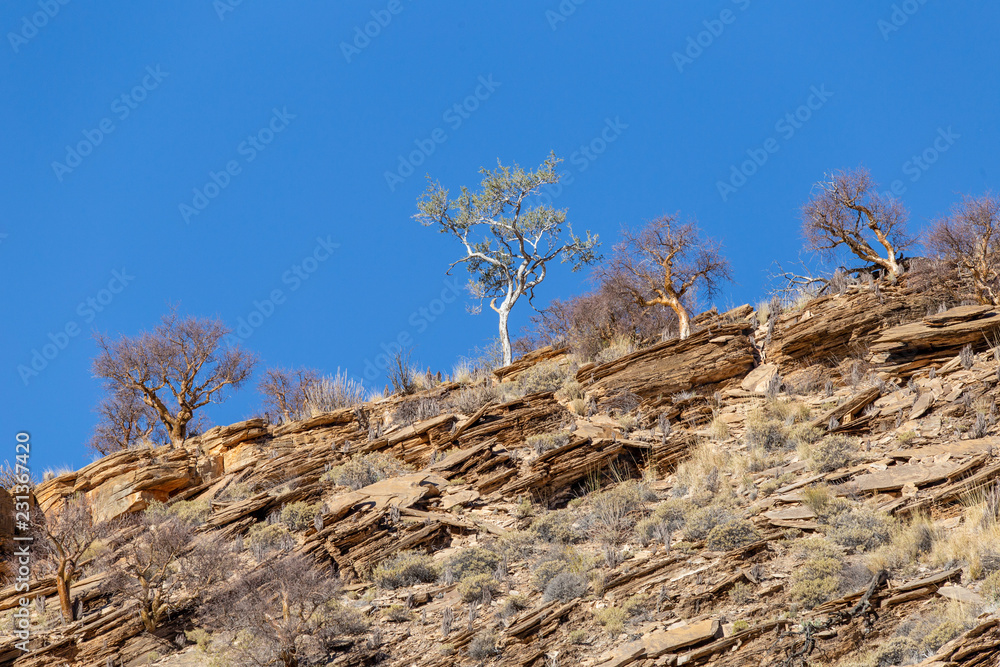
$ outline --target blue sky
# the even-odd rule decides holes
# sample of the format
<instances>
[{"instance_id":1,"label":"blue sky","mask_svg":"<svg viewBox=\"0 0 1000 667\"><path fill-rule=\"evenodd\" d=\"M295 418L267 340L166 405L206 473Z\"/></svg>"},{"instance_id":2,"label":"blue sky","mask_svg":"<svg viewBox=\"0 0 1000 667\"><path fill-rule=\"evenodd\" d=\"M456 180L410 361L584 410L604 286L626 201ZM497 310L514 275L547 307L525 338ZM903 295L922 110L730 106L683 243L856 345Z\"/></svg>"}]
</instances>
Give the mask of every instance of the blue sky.
<instances>
[{"instance_id":1,"label":"blue sky","mask_svg":"<svg viewBox=\"0 0 1000 667\"><path fill-rule=\"evenodd\" d=\"M469 315L461 276L449 283L445 266L460 256L457 242L411 220L427 172L450 188L478 184L478 168L501 160L534 167L552 150L564 158L565 185L555 198L577 230L598 232L609 250L621 226L678 210L724 242L736 279L716 302L722 307L762 299L774 261L795 262L802 246L798 210L824 171L865 164L887 189L895 180L917 231L963 194L995 188L998 174L998 4L930 0L818 3L727 0L693 3L508 0L501 2L283 2L217 0L99 4L76 0L8 0L0 11L4 143L0 263L3 280L1 360L3 458L13 458L14 433L31 432L34 468L83 465L102 387L90 373L94 331L130 335L152 327L173 301L186 313L247 323L245 344L268 366L307 366L364 377L366 365L402 333L412 337L414 361L443 370L496 334L494 314ZM556 267L538 292L542 301L584 291L587 276ZM209 412L214 424L250 417L260 400L251 388ZM60 347L35 375L22 372L48 343ZM514 329L527 322L526 303L514 311Z\"/></svg>"}]
</instances>

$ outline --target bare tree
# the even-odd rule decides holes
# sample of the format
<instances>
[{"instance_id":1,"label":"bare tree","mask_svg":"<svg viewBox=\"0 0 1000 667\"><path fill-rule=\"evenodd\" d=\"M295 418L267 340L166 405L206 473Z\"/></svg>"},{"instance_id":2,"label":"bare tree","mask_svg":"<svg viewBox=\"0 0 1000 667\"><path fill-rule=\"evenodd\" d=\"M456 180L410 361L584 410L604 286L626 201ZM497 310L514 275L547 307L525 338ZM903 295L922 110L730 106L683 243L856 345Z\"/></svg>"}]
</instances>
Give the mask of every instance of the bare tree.
<instances>
[{"instance_id":1,"label":"bare tree","mask_svg":"<svg viewBox=\"0 0 1000 667\"><path fill-rule=\"evenodd\" d=\"M38 511L33 514L35 520L35 531L43 556L42 560L51 567L56 581L56 588L63 620L68 623L75 620L71 590L74 579L78 576L81 560L102 534L105 527L95 520L92 505L84 494L76 494L64 498L61 505L51 510L47 516Z\"/></svg>"},{"instance_id":2,"label":"bare tree","mask_svg":"<svg viewBox=\"0 0 1000 667\"><path fill-rule=\"evenodd\" d=\"M137 603L144 628L153 633L169 612L185 605L190 600L200 598L205 591L232 575L239 565L231 545L215 536L196 537L191 525L172 515L147 512L133 520L132 525L121 534L108 567L108 576L104 584L106 590L113 594L119 594Z\"/></svg>"},{"instance_id":3,"label":"bare tree","mask_svg":"<svg viewBox=\"0 0 1000 667\"><path fill-rule=\"evenodd\" d=\"M303 557L295 555L278 560L265 560L259 569L236 581L227 594L219 596L212 604L211 613L222 628L234 636L228 650L239 665L297 667L308 653L317 653L322 656L331 640L343 635L361 634L367 627L359 615L338 605L336 601L338 590L337 583Z\"/></svg>"},{"instance_id":4,"label":"bare tree","mask_svg":"<svg viewBox=\"0 0 1000 667\"><path fill-rule=\"evenodd\" d=\"M623 229L621 242L616 246L612 259L603 272L604 279L613 282L628 293L641 306L645 308L657 305L668 307L676 313L679 323L680 339L686 339L690 334L690 308L697 290L708 299L717 293L721 282L731 280L730 264L721 254L719 242L703 236L694 222L681 223L675 215L655 218L639 231Z\"/></svg>"},{"instance_id":5,"label":"bare tree","mask_svg":"<svg viewBox=\"0 0 1000 667\"><path fill-rule=\"evenodd\" d=\"M237 347L222 348L222 340L230 331L217 319L179 318L171 311L153 331L112 341L101 335L96 336L101 352L92 364L95 375L106 380L109 391L115 393L125 390L134 390L154 412L166 430L173 446L181 444L188 435L188 426L197 410L211 403L222 402L227 388L237 389L249 378L256 363L253 355Z\"/></svg>"},{"instance_id":6,"label":"bare tree","mask_svg":"<svg viewBox=\"0 0 1000 667\"><path fill-rule=\"evenodd\" d=\"M144 441L156 444L165 444L166 436L156 414L151 407L144 403L138 392L132 387L124 387L102 400L97 409L100 418L89 444L89 448L102 455L129 449Z\"/></svg>"},{"instance_id":7,"label":"bare tree","mask_svg":"<svg viewBox=\"0 0 1000 667\"><path fill-rule=\"evenodd\" d=\"M885 270L890 277L898 276L902 271L900 263L902 253L912 242L906 231L907 211L898 200L877 192L877 185L866 168L859 168L852 170L843 170L827 175L826 180L816 184L812 197L803 208L803 225L808 249L830 254L843 245L862 260ZM872 244L880 245L885 253L884 257Z\"/></svg>"},{"instance_id":8,"label":"bare tree","mask_svg":"<svg viewBox=\"0 0 1000 667\"><path fill-rule=\"evenodd\" d=\"M450 265L449 270L459 264L465 264L471 276L470 289L477 298L490 299L490 306L499 316L499 331L503 352L503 365L511 364L512 356L508 324L511 311L518 300L526 294L532 303L535 288L544 280L549 262L559 257L564 262L572 262L574 271L596 260L597 237L588 231L585 238L577 237L566 223L566 212L544 203L531 204L545 185L558 183L560 176L555 170L561 160L551 154L536 171L527 171L517 165L506 167L499 163L496 171L482 169L481 193L473 193L463 187L458 199L448 200L448 191L433 181L418 203L419 213L413 217L426 226L436 225L440 232L455 236L464 247L465 256ZM563 224L568 228L568 240L562 240Z\"/></svg>"},{"instance_id":9,"label":"bare tree","mask_svg":"<svg viewBox=\"0 0 1000 667\"><path fill-rule=\"evenodd\" d=\"M273 411L281 416L285 422L291 421L304 413L308 400L307 391L322 378L318 371L309 368L289 369L272 368L265 371L264 376L258 384L258 390L264 397L264 408L269 412Z\"/></svg>"},{"instance_id":10,"label":"bare tree","mask_svg":"<svg viewBox=\"0 0 1000 667\"><path fill-rule=\"evenodd\" d=\"M986 305L998 305L1000 297L1000 198L990 192L978 197L964 196L960 202L954 205L949 215L935 221L927 237L927 245L956 273L966 288L973 292L980 303Z\"/></svg>"}]
</instances>

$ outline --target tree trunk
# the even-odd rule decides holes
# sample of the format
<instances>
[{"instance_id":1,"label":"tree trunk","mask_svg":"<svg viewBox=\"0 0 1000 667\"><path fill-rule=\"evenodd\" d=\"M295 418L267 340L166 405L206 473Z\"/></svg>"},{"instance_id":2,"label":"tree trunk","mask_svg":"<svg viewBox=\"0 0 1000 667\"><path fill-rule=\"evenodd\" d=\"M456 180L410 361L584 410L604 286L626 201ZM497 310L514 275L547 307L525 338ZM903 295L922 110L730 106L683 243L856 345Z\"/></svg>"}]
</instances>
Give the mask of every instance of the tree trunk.
<instances>
[{"instance_id":1,"label":"tree trunk","mask_svg":"<svg viewBox=\"0 0 1000 667\"><path fill-rule=\"evenodd\" d=\"M72 600L70 594L71 589L70 584L71 573L67 573L67 567L63 563L59 568L56 575L56 586L63 618L65 622L70 623L74 620Z\"/></svg>"},{"instance_id":2,"label":"tree trunk","mask_svg":"<svg viewBox=\"0 0 1000 667\"><path fill-rule=\"evenodd\" d=\"M499 308L499 337L501 342L503 355L502 365L506 366L512 363L512 351L508 327L508 323L511 307L506 302Z\"/></svg>"}]
</instances>

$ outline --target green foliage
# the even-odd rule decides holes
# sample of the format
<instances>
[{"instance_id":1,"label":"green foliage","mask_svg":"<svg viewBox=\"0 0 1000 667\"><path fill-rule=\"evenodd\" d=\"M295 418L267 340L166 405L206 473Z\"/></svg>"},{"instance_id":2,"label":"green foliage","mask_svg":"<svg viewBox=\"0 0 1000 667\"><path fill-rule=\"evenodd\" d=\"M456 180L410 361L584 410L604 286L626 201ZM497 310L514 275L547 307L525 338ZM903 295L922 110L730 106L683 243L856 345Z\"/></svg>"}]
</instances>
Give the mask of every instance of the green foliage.
<instances>
[{"instance_id":1,"label":"green foliage","mask_svg":"<svg viewBox=\"0 0 1000 667\"><path fill-rule=\"evenodd\" d=\"M588 584L586 577L578 573L563 571L556 575L549 581L544 590L543 601L548 602L555 600L566 602L583 596L587 592Z\"/></svg>"},{"instance_id":2,"label":"green foliage","mask_svg":"<svg viewBox=\"0 0 1000 667\"><path fill-rule=\"evenodd\" d=\"M439 572L431 557L423 552L415 551L402 551L383 561L372 570L371 578L379 587L392 590L413 585L417 583L426 583L436 581L439 576Z\"/></svg>"},{"instance_id":3,"label":"green foliage","mask_svg":"<svg viewBox=\"0 0 1000 667\"><path fill-rule=\"evenodd\" d=\"M581 628L576 630L571 631L568 637L569 643L575 645L579 645L586 644L589 636L589 634L587 630Z\"/></svg>"},{"instance_id":4,"label":"green foliage","mask_svg":"<svg viewBox=\"0 0 1000 667\"><path fill-rule=\"evenodd\" d=\"M799 449L800 456L809 461L811 469L815 472L831 472L847 466L851 463L857 450L857 443L855 439L842 435L829 435L814 443L800 442Z\"/></svg>"},{"instance_id":5,"label":"green foliage","mask_svg":"<svg viewBox=\"0 0 1000 667\"><path fill-rule=\"evenodd\" d=\"M247 535L248 546L257 560L262 560L266 555L275 551L287 551L295 545L296 540L285 525L278 523L273 524L259 523L251 527Z\"/></svg>"},{"instance_id":6,"label":"green foliage","mask_svg":"<svg viewBox=\"0 0 1000 667\"><path fill-rule=\"evenodd\" d=\"M760 533L749 520L736 518L718 524L709 531L706 540L706 548L715 551L728 551L748 545L760 539Z\"/></svg>"},{"instance_id":7,"label":"green foliage","mask_svg":"<svg viewBox=\"0 0 1000 667\"><path fill-rule=\"evenodd\" d=\"M318 510L316 505L310 504L304 501L296 501L296 502L285 504L280 513L280 520L284 524L291 530L296 531L302 531L312 526Z\"/></svg>"},{"instance_id":8,"label":"green foliage","mask_svg":"<svg viewBox=\"0 0 1000 667\"><path fill-rule=\"evenodd\" d=\"M482 600L488 591L490 595L495 595L499 590L496 582L493 578L491 574L469 574L458 584L458 592L463 601L468 602L472 602Z\"/></svg>"},{"instance_id":9,"label":"green foliage","mask_svg":"<svg viewBox=\"0 0 1000 667\"><path fill-rule=\"evenodd\" d=\"M684 526L684 533L687 540L696 541L706 539L713 529L717 526L731 521L737 517L729 510L718 505L711 505L695 509L689 513Z\"/></svg>"},{"instance_id":10,"label":"green foliage","mask_svg":"<svg viewBox=\"0 0 1000 667\"><path fill-rule=\"evenodd\" d=\"M531 448L538 454L542 454L548 451L564 446L570 442L570 435L565 432L551 432L549 433L532 435L527 438L525 442L527 446Z\"/></svg>"},{"instance_id":11,"label":"green foliage","mask_svg":"<svg viewBox=\"0 0 1000 667\"><path fill-rule=\"evenodd\" d=\"M203 653L207 653L211 644L212 638L211 633L201 628L195 628L184 633L187 640L196 644L199 650Z\"/></svg>"},{"instance_id":12,"label":"green foliage","mask_svg":"<svg viewBox=\"0 0 1000 667\"><path fill-rule=\"evenodd\" d=\"M571 510L555 510L546 512L533 520L529 529L539 540L550 543L568 544L579 541L583 537L574 529L575 515Z\"/></svg>"},{"instance_id":13,"label":"green foliage","mask_svg":"<svg viewBox=\"0 0 1000 667\"><path fill-rule=\"evenodd\" d=\"M889 519L884 513L878 512L864 506L860 506L834 516L830 519L828 535L831 540L843 546L853 547L865 551L870 551L890 541L892 533L892 526Z\"/></svg>"},{"instance_id":14,"label":"green foliage","mask_svg":"<svg viewBox=\"0 0 1000 667\"><path fill-rule=\"evenodd\" d=\"M470 576L493 573L500 561L500 556L497 552L480 547L470 547L462 550L448 560L447 567L451 568L454 579L460 581Z\"/></svg>"},{"instance_id":15,"label":"green foliage","mask_svg":"<svg viewBox=\"0 0 1000 667\"><path fill-rule=\"evenodd\" d=\"M626 611L617 607L607 607L593 611L595 619L612 638L623 633L625 629L625 623L628 619L628 615Z\"/></svg>"},{"instance_id":16,"label":"green foliage","mask_svg":"<svg viewBox=\"0 0 1000 667\"><path fill-rule=\"evenodd\" d=\"M401 475L411 471L411 467L405 463L387 454L379 452L356 455L344 464L335 467L328 471L321 477L321 481L327 482L331 481L339 485L346 486L356 490L385 479Z\"/></svg>"},{"instance_id":17,"label":"green foliage","mask_svg":"<svg viewBox=\"0 0 1000 667\"><path fill-rule=\"evenodd\" d=\"M171 517L175 517L190 526L195 527L204 524L212 512L209 500L197 500L195 501L177 501L168 505L155 501L150 502L146 512L158 522Z\"/></svg>"}]
</instances>

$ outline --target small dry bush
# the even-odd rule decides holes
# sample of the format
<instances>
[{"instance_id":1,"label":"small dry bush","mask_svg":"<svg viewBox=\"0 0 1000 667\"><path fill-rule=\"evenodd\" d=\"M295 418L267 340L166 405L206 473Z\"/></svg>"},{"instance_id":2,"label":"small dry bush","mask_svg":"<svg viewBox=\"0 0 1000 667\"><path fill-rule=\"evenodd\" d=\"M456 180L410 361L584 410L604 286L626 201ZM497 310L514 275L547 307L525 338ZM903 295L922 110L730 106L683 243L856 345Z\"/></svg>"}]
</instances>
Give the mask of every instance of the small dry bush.
<instances>
[{"instance_id":1,"label":"small dry bush","mask_svg":"<svg viewBox=\"0 0 1000 667\"><path fill-rule=\"evenodd\" d=\"M497 644L497 637L494 633L486 632L475 636L469 644L468 653L469 657L478 661L484 661L500 654Z\"/></svg>"},{"instance_id":2,"label":"small dry bush","mask_svg":"<svg viewBox=\"0 0 1000 667\"><path fill-rule=\"evenodd\" d=\"M577 515L572 509L563 509L545 512L531 521L529 532L534 535L536 539L547 543L560 544L568 544L581 541L584 537L581 530L577 525Z\"/></svg>"},{"instance_id":3,"label":"small dry bush","mask_svg":"<svg viewBox=\"0 0 1000 667\"><path fill-rule=\"evenodd\" d=\"M292 503L288 503L283 506L280 515L281 522L293 531L302 531L307 529L312 526L319 509L317 505L314 505L304 501L297 501Z\"/></svg>"},{"instance_id":4,"label":"small dry bush","mask_svg":"<svg viewBox=\"0 0 1000 667\"><path fill-rule=\"evenodd\" d=\"M815 472L831 472L850 465L858 448L857 441L847 436L834 434L827 436L816 442L800 441L798 447L799 456L808 461L811 469Z\"/></svg>"},{"instance_id":5,"label":"small dry bush","mask_svg":"<svg viewBox=\"0 0 1000 667\"><path fill-rule=\"evenodd\" d=\"M996 571L1000 571L1000 522L998 518L1000 503L996 503L996 496L991 492L984 495L978 494L965 501L966 508L962 525L948 532L946 536L936 542L930 558L936 565L947 566L963 563L967 566L967 572L972 579L979 580Z\"/></svg>"},{"instance_id":6,"label":"small dry bush","mask_svg":"<svg viewBox=\"0 0 1000 667\"><path fill-rule=\"evenodd\" d=\"M750 521L740 518L736 518L717 525L709 531L706 540L706 548L715 551L729 551L746 546L760 539L760 533Z\"/></svg>"},{"instance_id":7,"label":"small dry bush","mask_svg":"<svg viewBox=\"0 0 1000 667\"><path fill-rule=\"evenodd\" d=\"M467 547L448 559L446 567L450 568L455 579L460 581L471 576L485 574L491 574L496 569L502 557L495 551L480 547Z\"/></svg>"},{"instance_id":8,"label":"small dry bush","mask_svg":"<svg viewBox=\"0 0 1000 667\"><path fill-rule=\"evenodd\" d=\"M422 552L416 551L403 551L379 563L371 572L371 579L381 588L392 590L409 586L419 583L428 583L436 581L439 575L438 569L430 556Z\"/></svg>"},{"instance_id":9,"label":"small dry bush","mask_svg":"<svg viewBox=\"0 0 1000 667\"><path fill-rule=\"evenodd\" d=\"M459 390L451 398L451 409L462 414L469 415L473 415L484 406L497 400L497 392L492 386L482 385L478 385Z\"/></svg>"},{"instance_id":10,"label":"small dry bush","mask_svg":"<svg viewBox=\"0 0 1000 667\"><path fill-rule=\"evenodd\" d=\"M557 574L549 581L544 590L543 601L548 602L555 600L567 602L584 596L588 589L587 578L582 574L566 571Z\"/></svg>"},{"instance_id":11,"label":"small dry bush","mask_svg":"<svg viewBox=\"0 0 1000 667\"><path fill-rule=\"evenodd\" d=\"M892 526L889 542L872 552L867 559L870 569L877 571L883 569L890 573L907 571L918 562L920 558L930 553L938 536L933 524L925 517L920 516L908 523L897 523Z\"/></svg>"},{"instance_id":12,"label":"small dry bush","mask_svg":"<svg viewBox=\"0 0 1000 667\"><path fill-rule=\"evenodd\" d=\"M341 373L339 369L333 377L325 377L305 387L304 391L306 398L303 413L295 416L298 418L310 417L363 403L367 392L362 383L349 377L346 372Z\"/></svg>"},{"instance_id":13,"label":"small dry bush","mask_svg":"<svg viewBox=\"0 0 1000 667\"><path fill-rule=\"evenodd\" d=\"M645 503L657 497L645 486L633 480L627 480L607 490L591 494L588 498L591 531L597 539L610 544L617 544L623 541L632 530L645 507Z\"/></svg>"},{"instance_id":14,"label":"small dry bush","mask_svg":"<svg viewBox=\"0 0 1000 667\"><path fill-rule=\"evenodd\" d=\"M628 619L628 615L625 610L617 607L607 607L593 611L595 619L611 637L615 637L621 634L625 631L625 624Z\"/></svg>"},{"instance_id":15,"label":"small dry bush","mask_svg":"<svg viewBox=\"0 0 1000 667\"><path fill-rule=\"evenodd\" d=\"M888 542L891 538L892 524L890 519L887 515L864 506L859 506L833 516L828 523L828 537L834 542L843 546L856 548L860 551L871 551Z\"/></svg>"},{"instance_id":16,"label":"small dry bush","mask_svg":"<svg viewBox=\"0 0 1000 667\"><path fill-rule=\"evenodd\" d=\"M151 502L147 508L146 513L157 520L165 520L170 517L175 517L191 527L199 526L205 523L211 514L211 503L207 500L177 501L168 505L155 501Z\"/></svg>"},{"instance_id":17,"label":"small dry bush","mask_svg":"<svg viewBox=\"0 0 1000 667\"><path fill-rule=\"evenodd\" d=\"M792 572L791 587L789 591L792 599L810 608L834 597L839 592L841 584L841 573L843 569L843 555L833 546L821 538L808 538L800 541L793 554L802 562L797 563Z\"/></svg>"},{"instance_id":18,"label":"small dry bush","mask_svg":"<svg viewBox=\"0 0 1000 667\"><path fill-rule=\"evenodd\" d=\"M689 513L684 525L684 534L686 539L692 541L698 541L706 539L717 526L731 522L737 518L730 509L717 505L709 505L709 506L697 508Z\"/></svg>"},{"instance_id":19,"label":"small dry bush","mask_svg":"<svg viewBox=\"0 0 1000 667\"><path fill-rule=\"evenodd\" d=\"M321 481L331 481L342 486L346 486L356 490L385 479L401 475L411 471L411 467L405 463L387 454L379 452L373 452L355 456L345 463L335 467L328 471L321 477Z\"/></svg>"},{"instance_id":20,"label":"small dry bush","mask_svg":"<svg viewBox=\"0 0 1000 667\"><path fill-rule=\"evenodd\" d=\"M437 399L426 397L418 397L402 401L394 411L392 417L393 422L402 426L406 426L427 420L437 416L443 411L444 406Z\"/></svg>"},{"instance_id":21,"label":"small dry bush","mask_svg":"<svg viewBox=\"0 0 1000 667\"><path fill-rule=\"evenodd\" d=\"M550 433L538 434L530 436L525 441L526 445L534 450L536 454L542 454L548 451L564 446L570 442L570 434L565 432L552 432Z\"/></svg>"},{"instance_id":22,"label":"small dry bush","mask_svg":"<svg viewBox=\"0 0 1000 667\"><path fill-rule=\"evenodd\" d=\"M487 595L494 596L499 590L498 584L491 574L471 574L462 579L458 586L458 592L463 601L468 602L480 601L485 599Z\"/></svg>"},{"instance_id":23,"label":"small dry bush","mask_svg":"<svg viewBox=\"0 0 1000 667\"><path fill-rule=\"evenodd\" d=\"M295 537L289 531L285 525L278 523L271 524L265 523L257 523L249 530L247 536L247 545L256 560L261 561L275 552L282 552L287 551L294 547L296 543Z\"/></svg>"}]
</instances>

